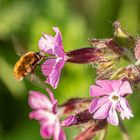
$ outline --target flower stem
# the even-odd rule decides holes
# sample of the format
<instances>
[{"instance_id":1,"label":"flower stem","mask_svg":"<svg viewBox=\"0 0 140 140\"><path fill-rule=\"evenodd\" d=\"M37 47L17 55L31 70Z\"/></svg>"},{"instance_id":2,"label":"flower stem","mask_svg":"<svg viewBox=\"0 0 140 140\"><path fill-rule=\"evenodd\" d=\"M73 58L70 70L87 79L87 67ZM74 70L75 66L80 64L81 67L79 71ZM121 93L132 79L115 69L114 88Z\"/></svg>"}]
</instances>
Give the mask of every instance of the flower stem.
<instances>
[{"instance_id":1,"label":"flower stem","mask_svg":"<svg viewBox=\"0 0 140 140\"><path fill-rule=\"evenodd\" d=\"M108 127L106 126L102 131L101 129L101 133L99 139L100 140L105 140L107 133Z\"/></svg>"},{"instance_id":2,"label":"flower stem","mask_svg":"<svg viewBox=\"0 0 140 140\"><path fill-rule=\"evenodd\" d=\"M96 122L90 124L92 125L90 126L85 130L80 133L75 139L76 140L93 140L91 139L95 138L96 134L107 126L107 124L106 120L96 120Z\"/></svg>"},{"instance_id":3,"label":"flower stem","mask_svg":"<svg viewBox=\"0 0 140 140\"><path fill-rule=\"evenodd\" d=\"M122 134L123 140L131 140L131 138L128 132L123 123L121 118L119 116L119 126Z\"/></svg>"}]
</instances>

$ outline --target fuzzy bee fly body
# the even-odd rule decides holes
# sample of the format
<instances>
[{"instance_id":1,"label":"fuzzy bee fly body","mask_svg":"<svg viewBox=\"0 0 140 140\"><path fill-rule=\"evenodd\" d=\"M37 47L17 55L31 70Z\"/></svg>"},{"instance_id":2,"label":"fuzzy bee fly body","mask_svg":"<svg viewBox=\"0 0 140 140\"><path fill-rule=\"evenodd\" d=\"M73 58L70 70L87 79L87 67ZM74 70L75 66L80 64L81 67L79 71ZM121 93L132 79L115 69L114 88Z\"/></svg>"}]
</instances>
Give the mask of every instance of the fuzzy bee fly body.
<instances>
[{"instance_id":1,"label":"fuzzy bee fly body","mask_svg":"<svg viewBox=\"0 0 140 140\"><path fill-rule=\"evenodd\" d=\"M44 58L44 55L40 52L34 52L30 51L26 53L20 57L20 58L16 63L13 70L13 73L16 80L21 80L27 75L32 72L33 72L33 71L38 63Z\"/></svg>"}]
</instances>

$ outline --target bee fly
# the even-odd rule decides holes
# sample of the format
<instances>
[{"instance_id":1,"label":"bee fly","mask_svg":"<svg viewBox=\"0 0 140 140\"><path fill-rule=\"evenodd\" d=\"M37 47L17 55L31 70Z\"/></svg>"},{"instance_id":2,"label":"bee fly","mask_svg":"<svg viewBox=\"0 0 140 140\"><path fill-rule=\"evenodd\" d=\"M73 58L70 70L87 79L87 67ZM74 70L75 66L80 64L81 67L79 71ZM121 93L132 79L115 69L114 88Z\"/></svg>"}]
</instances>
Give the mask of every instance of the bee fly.
<instances>
[{"instance_id":1,"label":"bee fly","mask_svg":"<svg viewBox=\"0 0 140 140\"><path fill-rule=\"evenodd\" d=\"M18 61L16 63L14 67L13 72L15 79L20 81L21 80L27 75L33 72L39 62L45 57L43 53L41 52L34 52L30 51L22 55Z\"/></svg>"}]
</instances>

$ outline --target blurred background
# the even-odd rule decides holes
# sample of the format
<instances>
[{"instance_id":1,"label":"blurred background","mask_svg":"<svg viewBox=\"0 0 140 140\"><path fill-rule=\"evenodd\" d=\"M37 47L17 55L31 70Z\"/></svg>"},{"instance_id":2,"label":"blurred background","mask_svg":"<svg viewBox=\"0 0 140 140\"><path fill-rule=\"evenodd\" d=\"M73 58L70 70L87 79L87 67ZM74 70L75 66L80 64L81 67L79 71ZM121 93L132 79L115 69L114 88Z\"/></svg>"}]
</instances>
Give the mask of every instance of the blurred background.
<instances>
[{"instance_id":1,"label":"blurred background","mask_svg":"<svg viewBox=\"0 0 140 140\"><path fill-rule=\"evenodd\" d=\"M134 35L138 35L140 32L140 0L0 0L0 140L41 140L39 132L39 124L35 121L28 119L28 114L31 110L28 105L28 90L39 90L45 92L42 88L37 85L34 85L26 79L21 82L17 82L14 80L12 70L14 65L19 58L13 47L12 36L15 36L18 41L17 45L18 45L28 50L38 51L38 41L41 36L42 32L53 34L52 27L57 25L60 29L63 36L63 42L65 51L68 51L82 47L85 47L90 45L88 40L92 38L110 38L113 34L112 24L115 20L119 20L127 31ZM88 97L89 93L88 91L90 84L94 83L95 71L90 65L80 65L66 64L62 72L60 83L58 88L54 92L60 104L62 103L71 97ZM140 106L140 92L138 88L131 97L130 102L135 117L130 120L125 120L124 122L133 140L140 140ZM120 131L118 127L109 126L107 140L120 140L121 138ZM70 129L66 129L66 133L68 140L72 140L76 133L71 127Z\"/></svg>"}]
</instances>

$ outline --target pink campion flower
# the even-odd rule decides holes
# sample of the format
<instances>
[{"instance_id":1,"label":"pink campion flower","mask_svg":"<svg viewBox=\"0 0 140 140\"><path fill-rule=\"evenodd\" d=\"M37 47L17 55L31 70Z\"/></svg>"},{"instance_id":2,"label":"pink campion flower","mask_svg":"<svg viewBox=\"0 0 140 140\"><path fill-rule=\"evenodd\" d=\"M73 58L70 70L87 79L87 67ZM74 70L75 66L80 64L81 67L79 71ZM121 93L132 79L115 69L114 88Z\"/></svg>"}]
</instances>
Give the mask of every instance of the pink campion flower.
<instances>
[{"instance_id":1,"label":"pink campion flower","mask_svg":"<svg viewBox=\"0 0 140 140\"><path fill-rule=\"evenodd\" d=\"M93 113L93 118L96 119L105 119L107 118L108 123L112 124L113 125L118 125L119 121L118 119L117 112L116 111L120 112L120 115L122 119L126 118L128 119L133 116L132 112L127 100L125 98L126 95L131 94L132 94L132 90L130 85L128 81L116 80L97 80L96 83L96 85L92 85L90 88L90 95L94 97L95 97L92 101L89 108L89 112L92 113Z\"/></svg>"},{"instance_id":2,"label":"pink campion flower","mask_svg":"<svg viewBox=\"0 0 140 140\"><path fill-rule=\"evenodd\" d=\"M56 109L57 105L57 101L58 100L54 99L53 93L48 89L46 89L48 92L50 96L50 101L47 96L39 92L35 91L30 91L29 100L29 104L30 106L33 110L29 115L30 118L33 119L38 120L41 126L40 131L41 136L44 138L51 138L53 135L54 140L66 140L65 135L61 127L59 119L59 115Z\"/></svg>"},{"instance_id":3,"label":"pink campion flower","mask_svg":"<svg viewBox=\"0 0 140 140\"><path fill-rule=\"evenodd\" d=\"M53 30L55 31L56 35L54 37L50 35L44 33L42 37L40 39L38 45L39 45L39 49L43 52L47 54L49 54L53 56L52 58L48 59L43 63L41 67L42 72L46 77L47 75L47 78L45 82L46 83L50 84L54 89L57 88L60 77L61 71L66 61L66 55L63 48L62 39L61 33L57 27L54 27Z\"/></svg>"}]
</instances>

